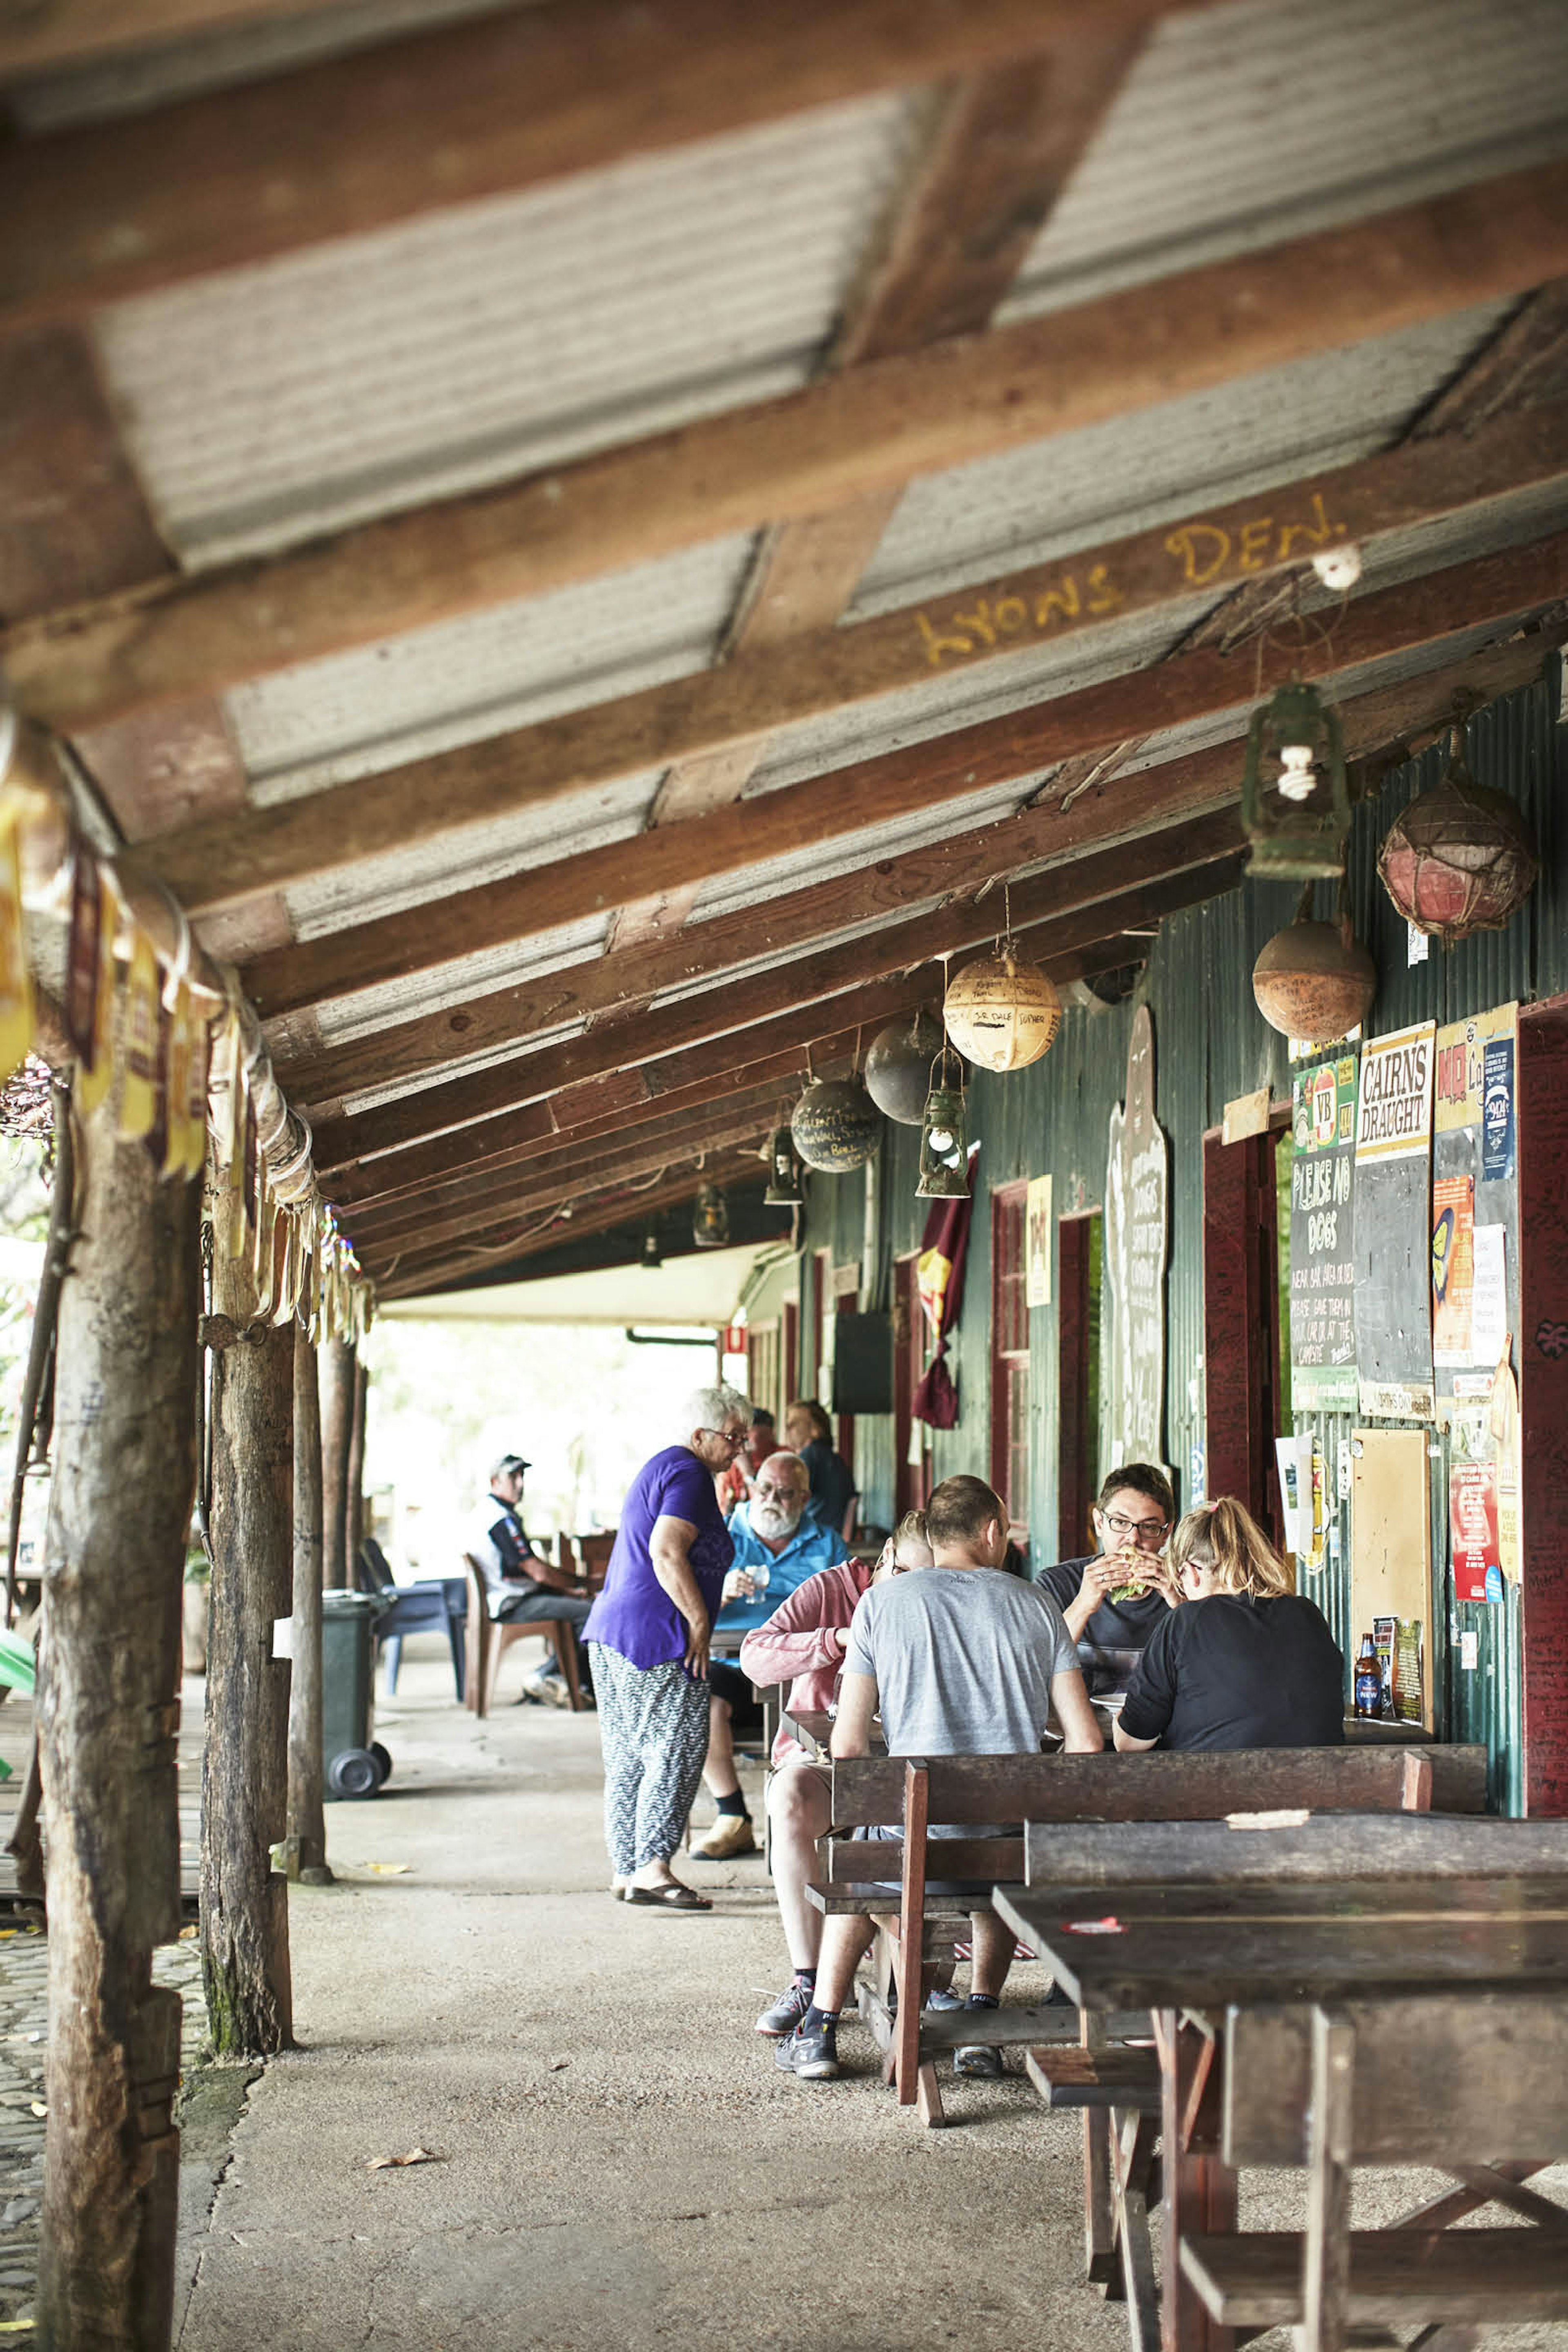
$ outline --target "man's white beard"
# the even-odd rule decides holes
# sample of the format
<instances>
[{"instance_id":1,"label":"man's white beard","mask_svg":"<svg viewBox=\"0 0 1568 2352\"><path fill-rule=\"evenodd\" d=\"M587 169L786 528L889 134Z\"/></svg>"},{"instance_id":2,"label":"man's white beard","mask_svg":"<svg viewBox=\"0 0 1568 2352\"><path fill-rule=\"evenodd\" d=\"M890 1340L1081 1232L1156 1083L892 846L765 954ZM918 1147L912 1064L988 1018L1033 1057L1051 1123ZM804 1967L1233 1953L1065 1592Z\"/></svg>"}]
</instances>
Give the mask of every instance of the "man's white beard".
<instances>
[{"instance_id":1,"label":"man's white beard","mask_svg":"<svg viewBox=\"0 0 1568 2352\"><path fill-rule=\"evenodd\" d=\"M804 1514L804 1503L796 1507L783 1507L769 1503L757 1502L753 1506L751 1516L751 1524L757 1534L769 1540L777 1541L792 1536L795 1531Z\"/></svg>"}]
</instances>

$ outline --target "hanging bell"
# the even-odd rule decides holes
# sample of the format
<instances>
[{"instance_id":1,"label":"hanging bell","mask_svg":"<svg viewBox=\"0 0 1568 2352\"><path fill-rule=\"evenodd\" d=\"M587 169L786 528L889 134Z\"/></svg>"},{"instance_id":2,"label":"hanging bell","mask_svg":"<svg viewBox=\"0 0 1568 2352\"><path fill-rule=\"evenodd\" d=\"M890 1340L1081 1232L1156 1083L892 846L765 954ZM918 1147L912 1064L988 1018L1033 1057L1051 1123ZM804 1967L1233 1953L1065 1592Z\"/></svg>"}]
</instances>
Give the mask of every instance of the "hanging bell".
<instances>
[{"instance_id":1,"label":"hanging bell","mask_svg":"<svg viewBox=\"0 0 1568 2352\"><path fill-rule=\"evenodd\" d=\"M639 1263L644 1269L659 1270L663 1263L658 1229L650 1225L644 1238Z\"/></svg>"},{"instance_id":2,"label":"hanging bell","mask_svg":"<svg viewBox=\"0 0 1568 2352\"><path fill-rule=\"evenodd\" d=\"M964 1094L961 1083L956 1083L955 1058L943 1053L933 1065L931 1087L922 1118L917 1199L963 1199L970 1196Z\"/></svg>"},{"instance_id":3,"label":"hanging bell","mask_svg":"<svg viewBox=\"0 0 1568 2352\"><path fill-rule=\"evenodd\" d=\"M1242 784L1243 824L1251 844L1247 872L1261 880L1331 878L1342 872L1351 811L1342 731L1337 716L1310 684L1296 681L1282 687L1254 713L1248 733ZM1274 775L1265 776L1266 766L1278 768Z\"/></svg>"},{"instance_id":4,"label":"hanging bell","mask_svg":"<svg viewBox=\"0 0 1568 2352\"><path fill-rule=\"evenodd\" d=\"M798 1207L804 1204L799 1166L795 1157L790 1128L782 1124L772 1132L769 1148L770 1176L763 1198L765 1205Z\"/></svg>"},{"instance_id":5,"label":"hanging bell","mask_svg":"<svg viewBox=\"0 0 1568 2352\"><path fill-rule=\"evenodd\" d=\"M729 1243L729 1221L723 1192L710 1181L703 1183L696 1195L693 1222L693 1243L699 1248L721 1248Z\"/></svg>"}]
</instances>

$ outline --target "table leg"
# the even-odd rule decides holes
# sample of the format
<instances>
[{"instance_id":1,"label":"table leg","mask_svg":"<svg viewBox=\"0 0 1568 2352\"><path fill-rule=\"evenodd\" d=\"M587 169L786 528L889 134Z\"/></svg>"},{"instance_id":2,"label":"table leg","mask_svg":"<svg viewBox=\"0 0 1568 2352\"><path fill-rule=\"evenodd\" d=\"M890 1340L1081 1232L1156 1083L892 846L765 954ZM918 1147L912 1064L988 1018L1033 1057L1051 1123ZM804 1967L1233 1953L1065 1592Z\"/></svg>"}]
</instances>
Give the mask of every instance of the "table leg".
<instances>
[{"instance_id":1,"label":"table leg","mask_svg":"<svg viewBox=\"0 0 1568 2352\"><path fill-rule=\"evenodd\" d=\"M1109 2288L1117 2283L1114 2211L1111 2176L1111 2128L1109 2110L1089 2106L1081 2111L1083 2161L1086 2270L1089 2282ZM1104 2047L1106 2036L1094 2013L1080 2009L1080 2043L1087 2049Z\"/></svg>"},{"instance_id":2,"label":"table leg","mask_svg":"<svg viewBox=\"0 0 1568 2352\"><path fill-rule=\"evenodd\" d=\"M1116 2230L1121 2263L1121 2283L1127 2305L1131 2352L1157 2352L1160 2337L1159 2301L1153 2266L1147 2198L1156 2136L1154 2120L1136 2110L1112 2110L1111 2120L1119 2139L1113 2154Z\"/></svg>"},{"instance_id":3,"label":"table leg","mask_svg":"<svg viewBox=\"0 0 1568 2352\"><path fill-rule=\"evenodd\" d=\"M1236 2331L1213 2320L1181 2270L1180 2243L1185 2234L1233 2234L1237 2221L1237 2174L1218 2158L1215 2111L1216 2050L1194 2027L1181 2024L1173 2010L1154 2012L1163 2080L1162 2136L1163 2290L1161 2312L1162 2352L1235 2352Z\"/></svg>"}]
</instances>

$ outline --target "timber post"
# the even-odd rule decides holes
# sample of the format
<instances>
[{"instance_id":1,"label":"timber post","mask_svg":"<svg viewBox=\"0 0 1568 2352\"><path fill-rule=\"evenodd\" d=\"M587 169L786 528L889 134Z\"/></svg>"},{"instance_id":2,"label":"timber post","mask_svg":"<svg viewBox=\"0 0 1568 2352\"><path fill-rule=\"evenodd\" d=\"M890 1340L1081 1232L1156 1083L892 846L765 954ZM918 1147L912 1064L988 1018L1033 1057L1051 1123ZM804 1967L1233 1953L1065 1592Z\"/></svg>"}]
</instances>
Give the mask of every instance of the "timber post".
<instances>
[{"instance_id":1,"label":"timber post","mask_svg":"<svg viewBox=\"0 0 1568 2352\"><path fill-rule=\"evenodd\" d=\"M364 1465L369 1371L355 1347L353 1350L354 1367L353 1405L345 1478L346 1582L353 1583L364 1528Z\"/></svg>"},{"instance_id":2,"label":"timber post","mask_svg":"<svg viewBox=\"0 0 1568 2352\"><path fill-rule=\"evenodd\" d=\"M176 1769L183 1564L193 1494L200 1191L192 1181L161 1182L144 1145L118 1141L110 1111L102 1108L79 1132L77 1244L59 1307L54 1466L47 1545L47 1604L38 1702L49 1875L47 2115L37 2342L53 2352L165 2352L173 2322L179 2147L170 2113L179 2069L181 2000L151 1983L151 1952L180 1931L180 1874Z\"/></svg>"},{"instance_id":3,"label":"timber post","mask_svg":"<svg viewBox=\"0 0 1568 2352\"><path fill-rule=\"evenodd\" d=\"M286 1834L289 1668L277 1654L276 1622L292 1613L294 1342L292 1328L251 1320L257 1301L247 1255L230 1258L221 1220L238 1212L226 1193L218 1200L213 1328L220 1338L225 1317L237 1328L226 1345L215 1345L212 1384L211 1597L203 1788L201 1900L203 1971L214 2050L220 2055L265 2056L292 2044L286 1877L272 1870L271 1847Z\"/></svg>"},{"instance_id":4,"label":"timber post","mask_svg":"<svg viewBox=\"0 0 1568 2352\"><path fill-rule=\"evenodd\" d=\"M356 1350L351 1342L327 1339L319 1350L322 1468L322 1583L330 1591L352 1586L353 1564L348 1550L349 1493L348 1484L357 1386Z\"/></svg>"},{"instance_id":5,"label":"timber post","mask_svg":"<svg viewBox=\"0 0 1568 2352\"><path fill-rule=\"evenodd\" d=\"M288 1744L288 1818L284 1849L287 1876L310 1884L329 1884L332 1875L326 1860L323 1780L321 1627L322 1470L317 1355L303 1327L296 1325L294 1335L293 1444L293 1570L292 1654Z\"/></svg>"}]
</instances>

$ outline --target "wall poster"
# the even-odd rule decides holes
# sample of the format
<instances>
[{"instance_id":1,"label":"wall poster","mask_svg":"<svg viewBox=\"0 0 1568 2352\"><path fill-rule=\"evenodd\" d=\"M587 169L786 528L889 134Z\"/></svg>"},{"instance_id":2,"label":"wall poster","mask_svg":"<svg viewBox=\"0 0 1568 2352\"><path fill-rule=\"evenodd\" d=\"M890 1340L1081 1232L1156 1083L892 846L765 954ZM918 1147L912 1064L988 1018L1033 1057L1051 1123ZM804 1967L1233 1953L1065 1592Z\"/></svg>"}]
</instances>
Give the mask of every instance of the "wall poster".
<instances>
[{"instance_id":1,"label":"wall poster","mask_svg":"<svg viewBox=\"0 0 1568 2352\"><path fill-rule=\"evenodd\" d=\"M1102 1367L1107 1468L1135 1460L1159 1464L1163 1458L1164 1304L1168 1232L1168 1142L1155 1118L1153 1035L1147 1005L1134 1014L1129 1047L1125 1104L1111 1110L1103 1228L1103 1288L1106 1319Z\"/></svg>"},{"instance_id":2,"label":"wall poster","mask_svg":"<svg viewBox=\"0 0 1568 2352\"><path fill-rule=\"evenodd\" d=\"M1052 1207L1053 1179L1049 1174L1030 1180L1026 1192L1026 1303L1028 1308L1050 1306L1052 1298L1052 1264L1055 1240Z\"/></svg>"},{"instance_id":3,"label":"wall poster","mask_svg":"<svg viewBox=\"0 0 1568 2352\"><path fill-rule=\"evenodd\" d=\"M1520 1572L1518 1417L1513 1360L1520 1314L1515 1097L1517 1005L1511 1003L1438 1029L1436 1044L1432 1217L1432 1289L1436 1420L1450 1430L1450 1546L1457 1599L1476 1601L1501 1600L1503 1580L1517 1580Z\"/></svg>"},{"instance_id":4,"label":"wall poster","mask_svg":"<svg viewBox=\"0 0 1568 2352\"><path fill-rule=\"evenodd\" d=\"M1357 1057L1352 1050L1299 1071L1294 1076L1289 1251L1289 1332L1292 1405L1295 1412L1357 1412L1359 1404L1354 1321L1353 1176L1356 1123Z\"/></svg>"},{"instance_id":5,"label":"wall poster","mask_svg":"<svg viewBox=\"0 0 1568 2352\"><path fill-rule=\"evenodd\" d=\"M1360 1409L1366 1417L1430 1421L1434 1412L1431 1287L1430 1162L1436 1024L1429 1022L1367 1042L1362 1049L1354 1163L1355 1339Z\"/></svg>"}]
</instances>

